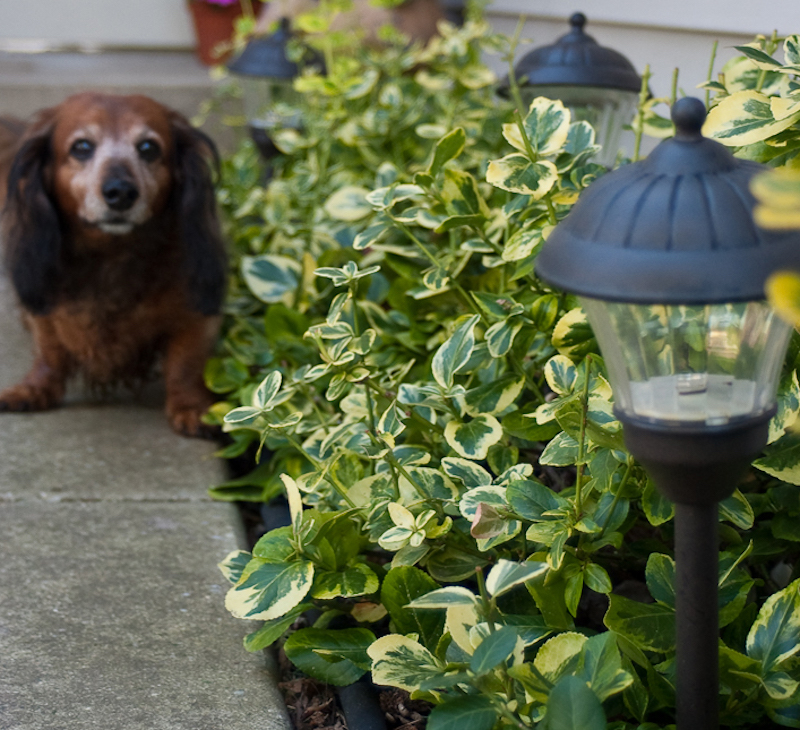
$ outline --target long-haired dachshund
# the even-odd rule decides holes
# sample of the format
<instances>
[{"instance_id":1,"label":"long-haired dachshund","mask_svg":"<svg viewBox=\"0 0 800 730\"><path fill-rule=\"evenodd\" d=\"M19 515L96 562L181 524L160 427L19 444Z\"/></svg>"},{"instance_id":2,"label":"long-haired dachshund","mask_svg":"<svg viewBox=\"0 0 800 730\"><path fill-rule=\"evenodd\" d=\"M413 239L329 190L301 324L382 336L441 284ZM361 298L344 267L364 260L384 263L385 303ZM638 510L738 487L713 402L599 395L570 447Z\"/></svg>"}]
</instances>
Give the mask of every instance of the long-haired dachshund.
<instances>
[{"instance_id":1,"label":"long-haired dachshund","mask_svg":"<svg viewBox=\"0 0 800 730\"><path fill-rule=\"evenodd\" d=\"M163 357L167 417L174 430L185 435L203 435L206 431L201 418L213 400L203 383L203 369L218 332L227 271L226 257L215 206L212 177L218 157L214 143L181 115L146 97L83 93L69 98L59 106L41 111L24 131L5 119L0 137L0 171L8 184L2 220L5 264L34 340L35 358L31 370L20 383L0 393L0 410L18 411L52 409L62 401L69 376L80 374L95 388L135 383L147 376L158 357ZM9 154L9 140L17 137Z\"/></svg>"}]
</instances>

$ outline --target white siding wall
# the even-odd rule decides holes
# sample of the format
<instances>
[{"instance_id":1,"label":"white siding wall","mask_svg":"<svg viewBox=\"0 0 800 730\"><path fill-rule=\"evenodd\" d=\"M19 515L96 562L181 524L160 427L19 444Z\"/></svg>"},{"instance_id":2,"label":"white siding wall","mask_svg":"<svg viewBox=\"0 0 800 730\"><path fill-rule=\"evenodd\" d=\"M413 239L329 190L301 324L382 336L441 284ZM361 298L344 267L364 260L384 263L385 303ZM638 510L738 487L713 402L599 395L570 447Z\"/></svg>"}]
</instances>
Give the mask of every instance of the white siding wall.
<instances>
[{"instance_id":1,"label":"white siding wall","mask_svg":"<svg viewBox=\"0 0 800 730\"><path fill-rule=\"evenodd\" d=\"M188 0L0 0L0 48L7 50L36 50L49 47L79 46L88 49L108 47L189 48L194 44L190 15L187 8Z\"/></svg>"},{"instance_id":2,"label":"white siding wall","mask_svg":"<svg viewBox=\"0 0 800 730\"><path fill-rule=\"evenodd\" d=\"M716 71L736 53L734 46L750 42L757 33L769 35L775 30L780 34L800 33L800 4L795 0L770 0L759 5L749 0L726 0L722 2L682 0L670 3L642 2L638 0L577 0L573 7L564 5L563 0L496 0L489 8L489 19L498 31L511 35L520 16L525 15L527 19L523 37L533 42L519 49L518 56L533 47L551 43L570 29L566 20L573 10L581 10L589 17L585 30L601 44L623 53L641 74L648 63L653 74L651 89L656 96L667 96L671 88L673 69L679 67L679 86L688 94L706 79L713 43L719 41ZM496 59L489 62L498 70L503 64Z\"/></svg>"},{"instance_id":3,"label":"white siding wall","mask_svg":"<svg viewBox=\"0 0 800 730\"><path fill-rule=\"evenodd\" d=\"M681 67L680 85L686 92L705 79L713 40L720 39L718 67L734 53L731 46L749 41L755 33L770 34L775 28L781 35L800 31L800 3L796 0L769 0L759 3L748 0L674 0L670 3L650 0L577 0L569 7L561 0L494 0L488 11L489 18L498 31L512 33L520 14L527 14L528 22L523 35L537 45L550 43L569 29L566 20L572 11L580 9L589 17L587 31L600 42L624 53L640 72L648 62L655 75L650 88L658 95L668 94L673 67ZM108 47L190 48L194 40L186 0L0 0L0 48L33 50L51 47L76 46L90 49ZM503 63L497 58L489 60L492 66L502 72ZM520 47L520 54L533 46Z\"/></svg>"}]
</instances>

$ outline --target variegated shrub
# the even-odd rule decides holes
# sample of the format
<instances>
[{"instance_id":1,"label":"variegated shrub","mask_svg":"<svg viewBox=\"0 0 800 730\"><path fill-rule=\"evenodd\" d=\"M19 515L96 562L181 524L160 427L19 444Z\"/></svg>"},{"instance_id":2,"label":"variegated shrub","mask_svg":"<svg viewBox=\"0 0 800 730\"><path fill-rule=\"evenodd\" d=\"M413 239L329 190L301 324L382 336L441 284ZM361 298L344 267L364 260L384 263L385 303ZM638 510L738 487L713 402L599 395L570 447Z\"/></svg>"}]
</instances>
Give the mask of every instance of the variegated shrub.
<instances>
[{"instance_id":1,"label":"variegated shrub","mask_svg":"<svg viewBox=\"0 0 800 730\"><path fill-rule=\"evenodd\" d=\"M291 524L267 532L249 553L235 552L221 566L233 584L225 603L234 616L264 621L244 642L251 651L273 644L312 606L320 613L313 626L291 632L283 649L303 672L335 684L346 684L371 671L373 680L433 701L428 730L506 730L513 728L652 730L671 726L674 703L674 563L670 554L672 509L625 450L603 364L578 302L538 281L532 270L539 247L588 184L605 170L592 162L595 132L556 101L539 98L520 113L494 95L479 49L503 44L472 20L462 31L445 25L443 35L424 49L395 46L353 54L325 40L330 76L301 78L305 131L285 130L277 138L283 152L266 183L247 149L227 163L223 195L240 261L229 305L227 337L207 373L210 386L225 397L213 413L233 440L223 453L257 455L253 473L212 489L217 498L265 500L285 494ZM800 728L800 594L797 520L800 516L794 424L800 406L796 346L787 363L769 449L740 490L721 505L720 609L723 724L762 721Z\"/></svg>"}]
</instances>

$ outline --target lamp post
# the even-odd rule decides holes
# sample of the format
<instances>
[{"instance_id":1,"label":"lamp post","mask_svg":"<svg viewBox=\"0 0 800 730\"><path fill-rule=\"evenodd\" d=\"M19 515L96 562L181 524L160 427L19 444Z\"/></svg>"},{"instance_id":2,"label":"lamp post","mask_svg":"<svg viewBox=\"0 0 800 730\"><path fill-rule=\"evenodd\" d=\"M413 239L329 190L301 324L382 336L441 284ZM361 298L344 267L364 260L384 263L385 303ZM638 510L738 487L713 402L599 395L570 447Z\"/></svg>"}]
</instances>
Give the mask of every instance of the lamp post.
<instances>
[{"instance_id":1,"label":"lamp post","mask_svg":"<svg viewBox=\"0 0 800 730\"><path fill-rule=\"evenodd\" d=\"M723 146L701 135L706 110L699 100L686 97L673 106L676 137L662 142L647 159L621 168L592 183L564 221L555 228L537 259L536 272L548 283L579 295L604 355L628 451L643 464L661 493L675 502L677 730L711 730L718 727L718 502L732 493L751 462L766 444L769 420L775 412L777 384L792 329L763 301L764 281L779 268L800 269L800 233L768 232L754 226L749 181L764 166L735 159Z\"/></svg>"},{"instance_id":2,"label":"lamp post","mask_svg":"<svg viewBox=\"0 0 800 730\"><path fill-rule=\"evenodd\" d=\"M574 121L587 121L595 128L598 144L603 146L597 161L611 167L616 157L623 125L631 120L635 111L641 86L641 79L628 59L614 50L601 46L583 30L586 20L584 13L574 13L569 20L571 30L551 45L535 48L520 59L515 66L514 74L518 82L523 103L527 107L536 95L560 100L570 109ZM501 93L507 93L508 80L500 88Z\"/></svg>"},{"instance_id":3,"label":"lamp post","mask_svg":"<svg viewBox=\"0 0 800 730\"><path fill-rule=\"evenodd\" d=\"M287 44L291 37L288 18L283 18L278 29L271 35L256 37L249 41L240 55L227 66L230 72L240 77L243 89L244 107L251 137L265 160L269 160L279 153L272 139L274 129L284 127L299 127L301 122L294 102L299 98L293 87L293 80L298 74L299 66L287 57Z\"/></svg>"}]
</instances>

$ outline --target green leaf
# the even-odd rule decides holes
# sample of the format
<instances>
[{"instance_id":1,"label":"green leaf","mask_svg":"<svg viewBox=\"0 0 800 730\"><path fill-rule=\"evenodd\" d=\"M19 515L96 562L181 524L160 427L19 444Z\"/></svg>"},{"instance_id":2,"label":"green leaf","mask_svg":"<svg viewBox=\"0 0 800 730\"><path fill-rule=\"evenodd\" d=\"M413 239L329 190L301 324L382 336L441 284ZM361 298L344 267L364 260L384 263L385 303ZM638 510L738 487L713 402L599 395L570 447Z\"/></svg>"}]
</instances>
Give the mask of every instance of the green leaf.
<instances>
[{"instance_id":1,"label":"green leaf","mask_svg":"<svg viewBox=\"0 0 800 730\"><path fill-rule=\"evenodd\" d=\"M509 485L506 492L506 497L513 510L523 519L534 521L554 519L543 514L568 506L568 502L540 482L532 479L512 481Z\"/></svg>"},{"instance_id":2,"label":"green leaf","mask_svg":"<svg viewBox=\"0 0 800 730\"><path fill-rule=\"evenodd\" d=\"M420 597L439 588L439 584L425 572L412 566L404 566L397 568L392 568L385 577L381 589L381 602L388 611L396 630L404 634L417 634L424 645L432 649L436 647L443 631L445 616L437 612L420 609L410 608L408 604Z\"/></svg>"},{"instance_id":3,"label":"green leaf","mask_svg":"<svg viewBox=\"0 0 800 730\"><path fill-rule=\"evenodd\" d=\"M781 67L780 63L762 50L748 46L735 46L735 48L757 64L760 68L764 68L768 70L774 70Z\"/></svg>"},{"instance_id":4,"label":"green leaf","mask_svg":"<svg viewBox=\"0 0 800 730\"><path fill-rule=\"evenodd\" d=\"M468 390L464 398L465 409L469 415L474 416L484 413L491 415L496 415L503 412L516 401L525 386L525 379L514 375L504 377Z\"/></svg>"},{"instance_id":5,"label":"green leaf","mask_svg":"<svg viewBox=\"0 0 800 730\"><path fill-rule=\"evenodd\" d=\"M297 620L301 615L313 607L313 604L307 603L302 603L292 609L283 616L266 622L260 629L247 635L244 639L244 646L247 651L254 652L267 648L280 638Z\"/></svg>"},{"instance_id":6,"label":"green leaf","mask_svg":"<svg viewBox=\"0 0 800 730\"><path fill-rule=\"evenodd\" d=\"M336 630L328 629L303 628L291 633L283 647L288 658L307 675L336 686L346 686L358 680L371 667L367 649L375 640L374 634L367 629L357 628Z\"/></svg>"},{"instance_id":7,"label":"green leaf","mask_svg":"<svg viewBox=\"0 0 800 730\"><path fill-rule=\"evenodd\" d=\"M642 506L644 510L646 518L651 525L656 526L663 524L673 518L675 513L674 504L659 492L652 481L648 479L643 491L642 500Z\"/></svg>"},{"instance_id":8,"label":"green leaf","mask_svg":"<svg viewBox=\"0 0 800 730\"><path fill-rule=\"evenodd\" d=\"M347 185L334 192L326 201L323 206L327 214L333 219L348 222L353 222L361 219L372 213L372 207L365 197L371 191L359 186Z\"/></svg>"},{"instance_id":9,"label":"green leaf","mask_svg":"<svg viewBox=\"0 0 800 730\"><path fill-rule=\"evenodd\" d=\"M800 649L800 580L796 580L784 589L770 596L761 608L756 619L751 628L747 638L746 649L748 656L761 662L765 674L777 668L787 659L795 655Z\"/></svg>"},{"instance_id":10,"label":"green leaf","mask_svg":"<svg viewBox=\"0 0 800 730\"><path fill-rule=\"evenodd\" d=\"M426 570L437 580L452 582L461 581L474 576L476 568L485 566L489 562L485 559L481 559L474 555L474 551L467 552L453 546L446 546L445 548L434 553L426 558Z\"/></svg>"},{"instance_id":11,"label":"green leaf","mask_svg":"<svg viewBox=\"0 0 800 730\"><path fill-rule=\"evenodd\" d=\"M254 407L263 410L269 410L275 397L280 389L282 378L282 374L278 371L271 371L258 386L253 394L252 403Z\"/></svg>"},{"instance_id":12,"label":"green leaf","mask_svg":"<svg viewBox=\"0 0 800 730\"><path fill-rule=\"evenodd\" d=\"M500 423L493 415L481 414L466 422L462 422L455 420L450 421L445 428L444 435L449 446L461 456L469 459L480 460L486 459L490 447L501 440L504 432Z\"/></svg>"},{"instance_id":13,"label":"green leaf","mask_svg":"<svg viewBox=\"0 0 800 730\"><path fill-rule=\"evenodd\" d=\"M595 694L582 679L574 676L568 676L561 679L551 691L547 701L547 714L548 730L606 730L606 720L601 703Z\"/></svg>"},{"instance_id":14,"label":"green leaf","mask_svg":"<svg viewBox=\"0 0 800 730\"><path fill-rule=\"evenodd\" d=\"M435 656L418 642L399 634L390 634L380 638L369 646L367 652L372 661L372 679L375 684L393 686L412 692L418 689L421 684L432 677L443 674L444 666Z\"/></svg>"},{"instance_id":15,"label":"green leaf","mask_svg":"<svg viewBox=\"0 0 800 730\"><path fill-rule=\"evenodd\" d=\"M239 581L244 570L252 558L252 556L249 552L241 550L234 550L227 555L218 565L218 566L225 577L230 583L235 584Z\"/></svg>"},{"instance_id":16,"label":"green leaf","mask_svg":"<svg viewBox=\"0 0 800 730\"><path fill-rule=\"evenodd\" d=\"M460 318L459 323L452 335L437 351L432 362L432 374L441 387L447 389L452 388L454 375L469 361L475 343L474 334L474 328L480 319L477 314Z\"/></svg>"},{"instance_id":17,"label":"green leaf","mask_svg":"<svg viewBox=\"0 0 800 730\"><path fill-rule=\"evenodd\" d=\"M675 640L675 614L673 609L660 604L644 604L613 594L609 598L609 608L603 620L606 626L628 640L641 650L667 653L674 650Z\"/></svg>"},{"instance_id":18,"label":"green leaf","mask_svg":"<svg viewBox=\"0 0 800 730\"><path fill-rule=\"evenodd\" d=\"M531 196L535 200L540 199L550 191L558 180L558 175L555 165L549 161L531 162L525 154L514 153L490 163L487 169L486 180L494 186L510 192Z\"/></svg>"},{"instance_id":19,"label":"green leaf","mask_svg":"<svg viewBox=\"0 0 800 730\"><path fill-rule=\"evenodd\" d=\"M310 589L314 574L314 565L309 561L297 560L286 563L267 563L258 558L254 558L244 571L240 580L226 595L225 606L236 618L243 618L269 620L283 615L302 601Z\"/></svg>"},{"instance_id":20,"label":"green leaf","mask_svg":"<svg viewBox=\"0 0 800 730\"><path fill-rule=\"evenodd\" d=\"M466 137L464 130L459 127L450 132L440 139L435 145L433 158L427 172L432 176L436 176L442 168L446 162L459 156L463 150L465 145Z\"/></svg>"},{"instance_id":21,"label":"green leaf","mask_svg":"<svg viewBox=\"0 0 800 730\"><path fill-rule=\"evenodd\" d=\"M576 463L578 456L578 442L566 433L560 433L548 443L539 458L539 463L543 465L558 466L572 466Z\"/></svg>"},{"instance_id":22,"label":"green leaf","mask_svg":"<svg viewBox=\"0 0 800 730\"><path fill-rule=\"evenodd\" d=\"M298 287L299 278L302 271L301 265L293 259L286 256L270 254L263 254L259 256L243 256L241 262L241 272L245 282L254 296L264 302L269 303L285 301L287 305L292 303Z\"/></svg>"},{"instance_id":23,"label":"green leaf","mask_svg":"<svg viewBox=\"0 0 800 730\"><path fill-rule=\"evenodd\" d=\"M646 571L646 581L649 592L656 601L674 609L676 597L675 590L675 582L676 570L674 560L669 556L657 553L651 553L647 560Z\"/></svg>"},{"instance_id":24,"label":"green leaf","mask_svg":"<svg viewBox=\"0 0 800 730\"><path fill-rule=\"evenodd\" d=\"M490 596L496 598L512 589L513 587L542 575L549 569L546 563L534 561L519 563L503 559L500 559L493 567L486 578L486 588Z\"/></svg>"},{"instance_id":25,"label":"green leaf","mask_svg":"<svg viewBox=\"0 0 800 730\"><path fill-rule=\"evenodd\" d=\"M623 669L621 655L613 632L604 632L588 639L584 645L580 676L585 679L597 697L602 701L621 692L633 682L633 675Z\"/></svg>"},{"instance_id":26,"label":"green leaf","mask_svg":"<svg viewBox=\"0 0 800 730\"><path fill-rule=\"evenodd\" d=\"M524 323L523 318L515 316L516 317L510 317L489 327L485 333L485 340L492 357L497 358L504 357L509 351L513 345L515 337L523 327Z\"/></svg>"},{"instance_id":27,"label":"green leaf","mask_svg":"<svg viewBox=\"0 0 800 730\"><path fill-rule=\"evenodd\" d=\"M561 101L553 100L543 97L538 97L533 100L523 121L523 125L526 135L534 153L538 155L551 155L559 151L567 140L571 120L570 113ZM526 152L527 148L523 141L521 133L517 124L504 124L503 129L503 135L510 144L522 152Z\"/></svg>"},{"instance_id":28,"label":"green leaf","mask_svg":"<svg viewBox=\"0 0 800 730\"><path fill-rule=\"evenodd\" d=\"M489 697L478 695L469 695L449 700L433 708L428 718L426 730L492 730L498 717L498 713Z\"/></svg>"},{"instance_id":29,"label":"green leaf","mask_svg":"<svg viewBox=\"0 0 800 730\"><path fill-rule=\"evenodd\" d=\"M487 486L491 484L492 480L491 474L478 464L473 461L457 457L444 457L441 461L441 465L446 474L452 479L460 481L467 489L471 489L481 486Z\"/></svg>"},{"instance_id":30,"label":"green leaf","mask_svg":"<svg viewBox=\"0 0 800 730\"><path fill-rule=\"evenodd\" d=\"M587 318L585 314L581 308L575 308L564 315L555 325L552 336L552 343L559 353L577 361L589 353L597 351L597 344Z\"/></svg>"},{"instance_id":31,"label":"green leaf","mask_svg":"<svg viewBox=\"0 0 800 730\"><path fill-rule=\"evenodd\" d=\"M396 184L389 186L376 189L369 193L366 197L367 201L374 207L381 210L391 207L394 203L421 195L425 193L424 189L417 185L409 184Z\"/></svg>"},{"instance_id":32,"label":"green leaf","mask_svg":"<svg viewBox=\"0 0 800 730\"><path fill-rule=\"evenodd\" d=\"M448 586L448 587L437 589L421 596L410 603L408 607L413 608L438 609L459 605L473 606L478 604L478 600L474 594L466 588L459 586Z\"/></svg>"},{"instance_id":33,"label":"green leaf","mask_svg":"<svg viewBox=\"0 0 800 730\"><path fill-rule=\"evenodd\" d=\"M538 251L543 242L543 238L542 231L538 229L531 230L527 229L521 229L508 238L503 247L501 258L507 262L521 261L531 256Z\"/></svg>"},{"instance_id":34,"label":"green leaf","mask_svg":"<svg viewBox=\"0 0 800 730\"><path fill-rule=\"evenodd\" d=\"M719 506L721 518L731 522L737 527L743 530L748 530L752 528L754 523L755 517L752 507L744 495L737 489L732 495L721 502Z\"/></svg>"},{"instance_id":35,"label":"green leaf","mask_svg":"<svg viewBox=\"0 0 800 730\"><path fill-rule=\"evenodd\" d=\"M800 485L800 432L791 430L766 448L763 456L754 462L755 467L789 484Z\"/></svg>"},{"instance_id":36,"label":"green leaf","mask_svg":"<svg viewBox=\"0 0 800 730\"><path fill-rule=\"evenodd\" d=\"M227 413L223 419L225 423L240 427L252 425L256 420L262 416L262 412L259 408L247 407L246 406L233 409Z\"/></svg>"},{"instance_id":37,"label":"green leaf","mask_svg":"<svg viewBox=\"0 0 800 730\"><path fill-rule=\"evenodd\" d=\"M468 172L452 168L445 168L444 173L445 180L441 194L446 205L448 214L460 216L478 215L484 219L489 216L489 209L482 195L476 179Z\"/></svg>"},{"instance_id":38,"label":"green leaf","mask_svg":"<svg viewBox=\"0 0 800 730\"><path fill-rule=\"evenodd\" d=\"M587 586L592 590L599 593L606 594L610 593L613 587L609 576L605 568L595 563L589 563L586 567L584 573L584 579Z\"/></svg>"},{"instance_id":39,"label":"green leaf","mask_svg":"<svg viewBox=\"0 0 800 730\"><path fill-rule=\"evenodd\" d=\"M568 395L573 392L577 379L577 370L573 362L567 356L558 354L549 359L545 365L544 371L545 379L549 387L558 395Z\"/></svg>"},{"instance_id":40,"label":"green leaf","mask_svg":"<svg viewBox=\"0 0 800 730\"><path fill-rule=\"evenodd\" d=\"M487 635L474 651L470 664L470 668L474 673L479 675L489 672L502 663L505 663L514 651L518 637L516 630L509 626L504 626L494 632Z\"/></svg>"},{"instance_id":41,"label":"green leaf","mask_svg":"<svg viewBox=\"0 0 800 730\"><path fill-rule=\"evenodd\" d=\"M777 121L773 114L769 97L759 92L750 90L736 92L724 98L710 110L704 126L704 134L728 146L741 146L753 144L767 139L790 127L800 119L800 111Z\"/></svg>"},{"instance_id":42,"label":"green leaf","mask_svg":"<svg viewBox=\"0 0 800 730\"><path fill-rule=\"evenodd\" d=\"M350 598L375 593L379 588L379 580L373 571L366 564L358 563L341 571L326 571L318 570L311 593L314 599L329 600L339 597Z\"/></svg>"},{"instance_id":43,"label":"green leaf","mask_svg":"<svg viewBox=\"0 0 800 730\"><path fill-rule=\"evenodd\" d=\"M795 424L800 413L800 385L796 369L792 371L781 379L777 394L777 413L770 421L768 442L772 443L780 438L789 428ZM800 183L798 189L798 202L800 202ZM768 284L767 289L768 298L771 291Z\"/></svg>"},{"instance_id":44,"label":"green leaf","mask_svg":"<svg viewBox=\"0 0 800 730\"><path fill-rule=\"evenodd\" d=\"M576 632L564 632L550 639L539 649L534 660L534 667L551 682L555 682L563 675L575 669L586 641L587 637Z\"/></svg>"},{"instance_id":45,"label":"green leaf","mask_svg":"<svg viewBox=\"0 0 800 730\"><path fill-rule=\"evenodd\" d=\"M357 234L353 242L353 250L361 251L379 242L390 229L385 220L382 222L369 226L361 232Z\"/></svg>"}]
</instances>

